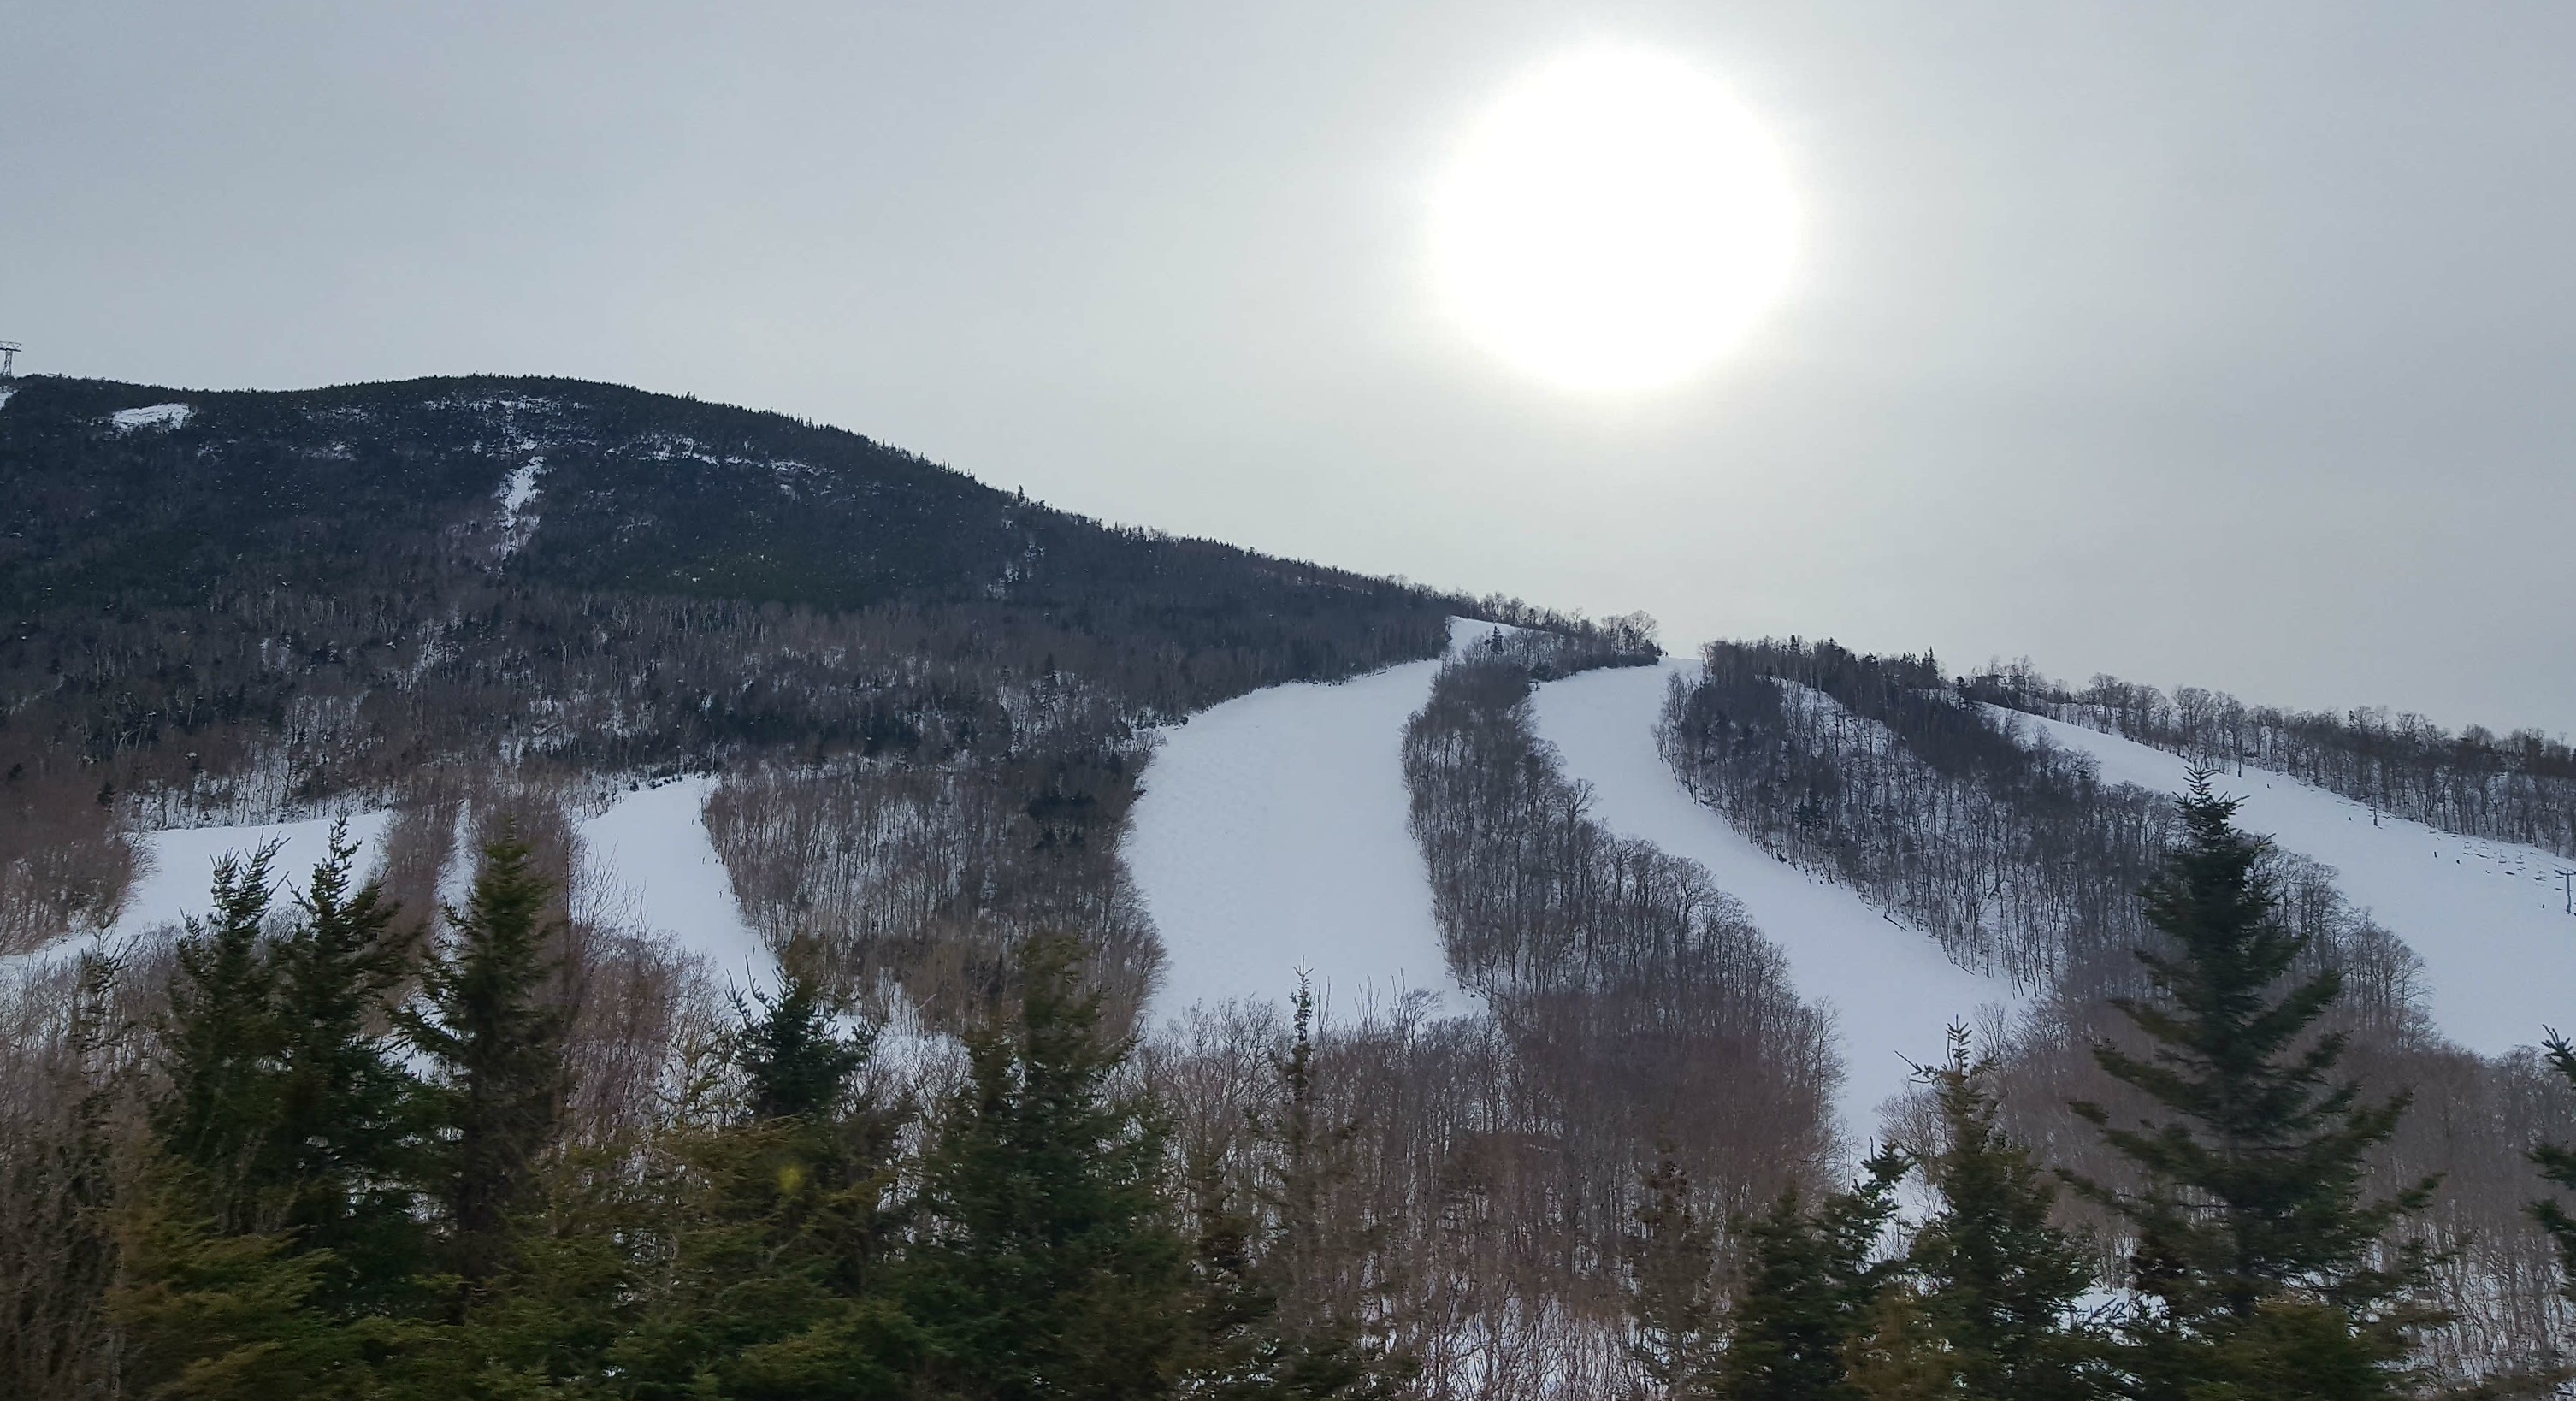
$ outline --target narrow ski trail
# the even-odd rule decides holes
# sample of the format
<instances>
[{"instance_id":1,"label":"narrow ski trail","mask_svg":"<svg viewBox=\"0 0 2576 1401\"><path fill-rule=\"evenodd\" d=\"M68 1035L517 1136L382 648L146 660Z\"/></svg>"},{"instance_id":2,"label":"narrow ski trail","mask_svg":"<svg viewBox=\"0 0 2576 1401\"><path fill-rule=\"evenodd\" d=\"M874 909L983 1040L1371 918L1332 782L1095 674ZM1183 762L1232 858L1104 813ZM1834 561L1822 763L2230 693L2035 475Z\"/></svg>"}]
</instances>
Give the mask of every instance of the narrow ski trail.
<instances>
[{"instance_id":1,"label":"narrow ski trail","mask_svg":"<svg viewBox=\"0 0 2576 1401\"><path fill-rule=\"evenodd\" d=\"M1741 901L1753 922L1786 956L1793 982L1802 997L1830 1004L1847 1075L1836 1110L1852 1143L1867 1143L1875 1131L1879 1106L1908 1087L1915 1065L1939 1060L1950 1024L1974 1024L1985 1007L2009 1007L2017 1000L2010 980L1973 973L1952 963L1928 934L1898 925L1846 887L1833 885L1762 850L1687 792L1657 750L1654 735L1668 676L1694 663L1669 661L1655 666L1594 671L1538 687L1532 701L1537 734L1555 748L1566 775L1592 786L1595 819L1623 836L1644 840L1708 868L1717 885Z\"/></svg>"},{"instance_id":2,"label":"narrow ski trail","mask_svg":"<svg viewBox=\"0 0 2576 1401\"><path fill-rule=\"evenodd\" d=\"M2433 1022L2444 1035L2470 1049L2491 1055L2538 1043L2548 1025L2576 1031L2576 914L2569 914L2567 890L2576 861L2531 847L2459 836L2373 811L2366 805L2278 773L2249 768L2217 777L2219 791L2243 798L2238 821L2247 829L2269 835L2282 847L2334 868L2336 885L2351 904L2366 911L2406 942L2423 961ZM2187 781L2188 763L2177 755L2079 725L1994 709L1997 719L2097 760L2103 779L2177 792Z\"/></svg>"}]
</instances>

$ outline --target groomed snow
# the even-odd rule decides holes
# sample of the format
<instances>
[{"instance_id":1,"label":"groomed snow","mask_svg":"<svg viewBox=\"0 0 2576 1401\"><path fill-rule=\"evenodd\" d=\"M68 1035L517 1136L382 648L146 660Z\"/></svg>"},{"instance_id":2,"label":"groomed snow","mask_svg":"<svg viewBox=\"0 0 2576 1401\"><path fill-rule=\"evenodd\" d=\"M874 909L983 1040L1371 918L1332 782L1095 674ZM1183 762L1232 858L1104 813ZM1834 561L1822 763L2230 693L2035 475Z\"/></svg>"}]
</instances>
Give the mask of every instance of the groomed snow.
<instances>
[{"instance_id":1,"label":"groomed snow","mask_svg":"<svg viewBox=\"0 0 2576 1401\"><path fill-rule=\"evenodd\" d=\"M1848 888L1832 885L1763 851L1686 791L1658 751L1653 733L1665 696L1666 678L1691 663L1668 660L1657 666L1600 670L1540 686L1532 701L1538 734L1556 748L1565 774L1593 786L1593 817L1620 835L1646 841L1707 868L1717 885L1741 901L1753 922L1786 956L1792 981L1802 996L1830 1006L1848 1073L1836 1109L1846 1134L1855 1145L1870 1140L1881 1104L1908 1088L1915 1065L1939 1060L1952 1023L1976 1025L1984 1008L2011 1006L2016 1000L2009 980L1983 976L1955 966L1927 934L1899 926Z\"/></svg>"},{"instance_id":2,"label":"groomed snow","mask_svg":"<svg viewBox=\"0 0 2576 1401\"><path fill-rule=\"evenodd\" d=\"M1476 1005L1452 978L1435 920L1428 874L1408 826L1410 802L1400 769L1403 726L1426 702L1439 662L1424 660L1332 685L1297 683L1272 687L1220 704L1165 732L1145 773L1123 850L1160 935L1167 959L1153 1009L1161 1017L1233 998L1285 999L1301 967L1310 971L1330 1010L1348 1013L1371 1001L1382 1007L1409 990L1433 993L1440 1013L1464 1013ZM1495 624L1452 622L1452 651L1493 631Z\"/></svg>"},{"instance_id":3,"label":"groomed snow","mask_svg":"<svg viewBox=\"0 0 2576 1401\"><path fill-rule=\"evenodd\" d=\"M119 432L130 432L145 428L174 429L182 427L193 412L192 406L182 403L167 403L115 411L110 420Z\"/></svg>"},{"instance_id":4,"label":"groomed snow","mask_svg":"<svg viewBox=\"0 0 2576 1401\"><path fill-rule=\"evenodd\" d=\"M2337 887L2401 938L2424 960L2434 1021L2445 1036L2488 1055L2536 1043L2549 1025L2576 1032L2576 915L2568 914L2562 878L2576 863L2535 848L2464 838L2369 810L2368 806L2276 773L2248 768L2243 777L2222 774L2216 786L2245 800L2238 819L2248 829L2272 835L2280 846L2335 868ZM2044 735L2051 743L2094 756L2105 779L2175 793L2186 783L2187 764L2177 755L2069 723L1998 710L1991 713Z\"/></svg>"},{"instance_id":5,"label":"groomed snow","mask_svg":"<svg viewBox=\"0 0 2576 1401\"><path fill-rule=\"evenodd\" d=\"M579 825L586 867L594 886L592 897L612 923L668 934L678 946L703 958L717 979L739 989L772 992L778 987L778 963L762 938L748 925L704 823L703 810L714 779L688 778L621 795L604 813Z\"/></svg>"}]
</instances>

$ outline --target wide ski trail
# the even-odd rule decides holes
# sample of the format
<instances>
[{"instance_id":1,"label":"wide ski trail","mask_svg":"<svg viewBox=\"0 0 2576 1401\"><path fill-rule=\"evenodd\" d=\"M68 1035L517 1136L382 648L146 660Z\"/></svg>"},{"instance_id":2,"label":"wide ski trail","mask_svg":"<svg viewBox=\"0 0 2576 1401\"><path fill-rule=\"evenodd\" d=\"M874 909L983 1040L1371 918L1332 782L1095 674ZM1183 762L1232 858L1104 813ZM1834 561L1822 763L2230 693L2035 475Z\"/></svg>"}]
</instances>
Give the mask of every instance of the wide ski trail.
<instances>
[{"instance_id":1,"label":"wide ski trail","mask_svg":"<svg viewBox=\"0 0 2576 1401\"><path fill-rule=\"evenodd\" d=\"M1427 702L1439 660L1400 665L1340 683L1277 685L1219 704L1168 730L1146 770L1122 850L1163 942L1167 962L1152 1011L1167 1018L1198 1004L1237 998L1285 999L1301 968L1310 971L1329 1011L1343 1015L1417 991L1434 994L1436 1011L1457 1015L1477 1005L1452 977L1434 914L1429 876L1409 826L1410 798L1401 773L1403 727ZM1494 625L1452 620L1452 652L1493 630Z\"/></svg>"}]
</instances>

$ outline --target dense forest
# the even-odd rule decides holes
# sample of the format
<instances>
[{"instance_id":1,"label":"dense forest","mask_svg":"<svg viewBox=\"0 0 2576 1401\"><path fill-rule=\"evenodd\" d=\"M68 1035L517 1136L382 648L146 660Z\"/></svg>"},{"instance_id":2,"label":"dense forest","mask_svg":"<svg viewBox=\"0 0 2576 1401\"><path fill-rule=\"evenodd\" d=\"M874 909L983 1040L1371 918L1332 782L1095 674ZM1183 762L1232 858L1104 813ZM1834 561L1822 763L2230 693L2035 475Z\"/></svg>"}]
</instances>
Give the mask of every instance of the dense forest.
<instances>
[{"instance_id":1,"label":"dense forest","mask_svg":"<svg viewBox=\"0 0 2576 1401\"><path fill-rule=\"evenodd\" d=\"M2417 714L2362 707L2339 714L2250 706L2226 693L2184 685L2168 696L2156 688L2098 675L2080 691L2040 676L2026 661L1990 667L1958 681L1959 692L1973 699L2121 735L2222 768L2252 765L2290 775L2397 816L2463 835L2520 843L2576 858L2576 753L2565 740L2527 727L2502 736L2475 724L2455 734Z\"/></svg>"}]
</instances>

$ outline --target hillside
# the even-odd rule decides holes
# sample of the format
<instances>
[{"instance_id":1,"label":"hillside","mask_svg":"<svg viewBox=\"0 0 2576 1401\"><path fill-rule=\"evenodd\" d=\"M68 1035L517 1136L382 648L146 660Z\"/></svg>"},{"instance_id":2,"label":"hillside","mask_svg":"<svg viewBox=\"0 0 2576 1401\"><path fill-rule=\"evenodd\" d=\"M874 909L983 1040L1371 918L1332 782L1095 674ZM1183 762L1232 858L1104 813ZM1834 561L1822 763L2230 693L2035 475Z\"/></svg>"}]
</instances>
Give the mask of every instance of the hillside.
<instances>
[{"instance_id":1,"label":"hillside","mask_svg":"<svg viewBox=\"0 0 2576 1401\"><path fill-rule=\"evenodd\" d=\"M857 435L767 414L567 380L445 379L281 393L220 393L34 377L0 407L0 672L0 953L115 916L133 859L116 832L305 819L330 811L454 804L470 789L784 764L812 774L984 773L1005 787L1006 848L1079 848L1091 814L1123 811L1139 729L1264 685L1339 677L1439 652L1449 616L1478 606L1389 581L1081 519Z\"/></svg>"},{"instance_id":2,"label":"hillside","mask_svg":"<svg viewBox=\"0 0 2576 1401\"><path fill-rule=\"evenodd\" d=\"M2371 1094L2421 1086L2427 1103L2371 1160L2372 1173L2447 1182L2428 1238L2461 1254L2446 1358L2471 1371L2566 1322L2554 1254L2525 1211L2534 1137L2576 1138L2576 1103L2527 1050L2576 977L2561 888L2576 807L2565 746L2528 732L2444 734L2409 718L2291 714L2102 679L2078 693L2018 667L1950 677L1928 656L1861 656L1827 642L1719 643L1670 661L1643 614L1598 622L1083 520L862 437L773 415L564 380L434 380L271 395L36 379L0 407L0 1034L0 1143L67 1144L114 1076L87 1057L77 954L114 952L116 1014L144 1029L167 1007L181 920L208 914L214 863L279 840L275 915L288 923L337 819L413 934L439 931L497 839L526 844L554 927L542 1000L563 1025L561 1139L646 1157L686 1116L759 995L798 982L888 1051L869 1083L917 1111L952 1089L960 1048L1018 1004L1031 951L1068 935L1106 1035L1165 1113L1193 1190L1271 1201L1295 1094L1346 1298L1445 1395L1626 1394L1631 1251L1648 1180L1680 1181L1727 1252L1741 1211L1838 1186L1865 1147L1923 1129L1913 1067L1973 1020L2014 1131L2075 1171L2118 1172L2068 1101L2118 1097L2089 1056L2157 938L2137 900L2174 840L2173 791L2196 765L2225 765L2309 968L2347 979L2330 1021ZM0 1181L0 1211L42 1215L68 1202L36 1171ZM0 1276L0 1307L47 1280L42 1232ZM1304 1042L1285 1000L1304 969L1324 1004ZM43 1228L87 1240L75 1211Z\"/></svg>"}]
</instances>

